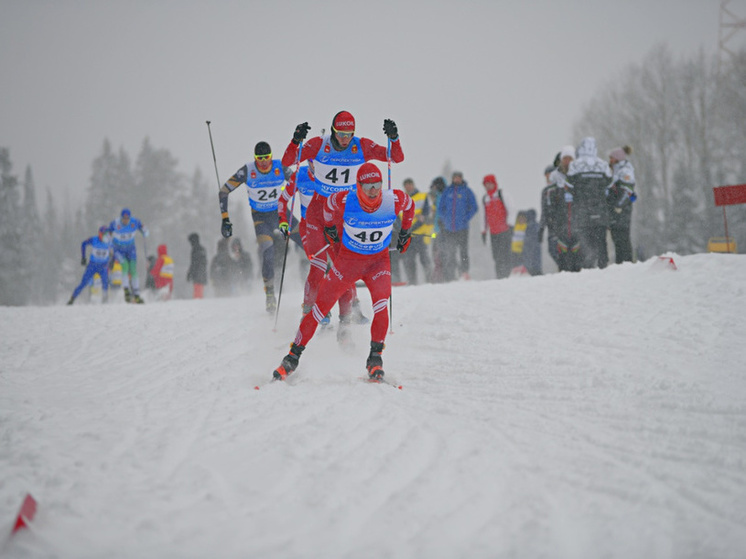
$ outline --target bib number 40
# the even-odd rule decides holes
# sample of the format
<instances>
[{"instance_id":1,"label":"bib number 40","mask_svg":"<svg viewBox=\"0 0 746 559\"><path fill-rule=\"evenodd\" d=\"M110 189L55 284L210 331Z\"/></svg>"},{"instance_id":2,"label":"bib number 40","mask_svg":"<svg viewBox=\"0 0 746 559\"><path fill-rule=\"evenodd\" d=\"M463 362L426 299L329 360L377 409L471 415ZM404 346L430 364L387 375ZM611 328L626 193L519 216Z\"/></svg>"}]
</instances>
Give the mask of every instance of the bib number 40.
<instances>
[{"instance_id":1,"label":"bib number 40","mask_svg":"<svg viewBox=\"0 0 746 559\"><path fill-rule=\"evenodd\" d=\"M367 231L362 231L354 235L354 237L364 244L380 242L383 236L383 232L379 230L375 230L368 233Z\"/></svg>"}]
</instances>

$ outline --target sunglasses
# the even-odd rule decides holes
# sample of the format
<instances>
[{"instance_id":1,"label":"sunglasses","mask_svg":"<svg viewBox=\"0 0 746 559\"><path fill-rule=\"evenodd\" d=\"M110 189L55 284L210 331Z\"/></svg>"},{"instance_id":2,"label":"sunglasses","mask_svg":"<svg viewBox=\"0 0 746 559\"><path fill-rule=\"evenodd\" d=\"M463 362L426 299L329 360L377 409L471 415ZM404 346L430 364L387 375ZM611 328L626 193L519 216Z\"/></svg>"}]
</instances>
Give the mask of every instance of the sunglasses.
<instances>
[{"instance_id":1,"label":"sunglasses","mask_svg":"<svg viewBox=\"0 0 746 559\"><path fill-rule=\"evenodd\" d=\"M271 159L272 157L272 153L265 155L255 155L255 159L258 161L266 161Z\"/></svg>"},{"instance_id":2,"label":"sunglasses","mask_svg":"<svg viewBox=\"0 0 746 559\"><path fill-rule=\"evenodd\" d=\"M341 138L351 138L354 134L354 132L344 132L340 131L335 128L333 129L336 135Z\"/></svg>"}]
</instances>

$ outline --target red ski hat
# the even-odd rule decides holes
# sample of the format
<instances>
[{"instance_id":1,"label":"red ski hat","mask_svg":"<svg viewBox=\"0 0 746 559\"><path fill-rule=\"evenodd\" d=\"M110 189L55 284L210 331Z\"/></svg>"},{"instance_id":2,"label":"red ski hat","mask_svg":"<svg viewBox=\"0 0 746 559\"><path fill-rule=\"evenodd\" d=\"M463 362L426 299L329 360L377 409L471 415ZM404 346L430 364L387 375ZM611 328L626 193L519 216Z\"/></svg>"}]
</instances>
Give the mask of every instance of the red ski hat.
<instances>
[{"instance_id":1,"label":"red ski hat","mask_svg":"<svg viewBox=\"0 0 746 559\"><path fill-rule=\"evenodd\" d=\"M383 181L381 172L377 166L370 162L366 162L358 169L357 176L357 182L360 184L367 184L381 182Z\"/></svg>"},{"instance_id":2,"label":"red ski hat","mask_svg":"<svg viewBox=\"0 0 746 559\"><path fill-rule=\"evenodd\" d=\"M368 212L372 212L376 210L380 207L382 200L382 175L378 167L374 163L366 162L358 169L357 176L357 194L358 200L362 208ZM366 192L362 185L372 185L374 184L380 185L377 189ZM372 198L368 192L375 193Z\"/></svg>"},{"instance_id":3,"label":"red ski hat","mask_svg":"<svg viewBox=\"0 0 746 559\"><path fill-rule=\"evenodd\" d=\"M344 132L355 132L355 120L352 114L346 111L340 111L334 116L332 124L332 128L337 131Z\"/></svg>"},{"instance_id":4,"label":"red ski hat","mask_svg":"<svg viewBox=\"0 0 746 559\"><path fill-rule=\"evenodd\" d=\"M484 177L483 181L483 185L486 186L490 186L489 191L494 190L498 185L496 178L494 174L489 174Z\"/></svg>"}]
</instances>

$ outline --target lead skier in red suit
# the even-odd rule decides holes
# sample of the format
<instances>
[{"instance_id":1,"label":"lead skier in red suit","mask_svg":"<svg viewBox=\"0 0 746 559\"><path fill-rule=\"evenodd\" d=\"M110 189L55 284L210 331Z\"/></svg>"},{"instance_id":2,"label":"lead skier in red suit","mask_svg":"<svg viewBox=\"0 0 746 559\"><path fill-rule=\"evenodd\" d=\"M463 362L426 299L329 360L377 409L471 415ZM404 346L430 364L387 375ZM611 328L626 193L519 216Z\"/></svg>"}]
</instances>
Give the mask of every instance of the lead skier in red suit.
<instances>
[{"instance_id":1,"label":"lead skier in red suit","mask_svg":"<svg viewBox=\"0 0 746 559\"><path fill-rule=\"evenodd\" d=\"M318 252L327 244L323 232L324 223L323 210L327 198L334 193L354 190L356 173L362 164L371 160L387 161L387 148L369 139L355 136L355 120L352 114L346 111L341 111L334 116L330 134L311 138L303 144L300 161L309 161L309 167L316 180L316 190L307 208L305 217L306 227L303 243L306 254L313 255L305 286L303 307L304 315L308 313L315 302L319 286L327 270L327 254ZM291 166L298 160L299 143L306 139L310 126L305 122L296 127L293 137L282 158L282 163ZM398 163L404 160L396 124L393 120L384 119L383 130L391 142L391 161ZM349 292L340 297L340 321L347 321L355 295L354 284ZM333 248L324 252L332 252L329 256L334 259Z\"/></svg>"},{"instance_id":2,"label":"lead skier in red suit","mask_svg":"<svg viewBox=\"0 0 746 559\"><path fill-rule=\"evenodd\" d=\"M391 279L389 249L395 220L398 214L402 213L402 224L397 243L397 249L401 254L406 251L411 240L410 228L413 222L415 207L410 197L401 190L382 190L382 174L375 164L366 161L357 171L355 190L338 192L329 196L323 209L324 235L328 242L336 251L330 272L322 279L312 311L304 316L290 350L273 374L274 378L283 380L297 368L300 355L313 336L320 322L336 302L360 279L365 283L370 293L374 315L371 324L371 337L370 352L366 364L369 377L374 380L381 380L384 374L381 356L389 323L388 305L387 301L391 293ZM346 323L340 322L340 328L344 328Z\"/></svg>"}]
</instances>

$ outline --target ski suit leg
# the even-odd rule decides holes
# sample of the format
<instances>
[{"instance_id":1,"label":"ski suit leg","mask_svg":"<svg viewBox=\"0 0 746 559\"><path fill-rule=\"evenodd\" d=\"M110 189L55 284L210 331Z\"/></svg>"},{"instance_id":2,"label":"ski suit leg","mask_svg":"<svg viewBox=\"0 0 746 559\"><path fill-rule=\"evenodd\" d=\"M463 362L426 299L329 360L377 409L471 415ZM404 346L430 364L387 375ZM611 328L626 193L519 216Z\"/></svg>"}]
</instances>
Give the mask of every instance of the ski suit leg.
<instances>
[{"instance_id":1,"label":"ski suit leg","mask_svg":"<svg viewBox=\"0 0 746 559\"><path fill-rule=\"evenodd\" d=\"M257 242L259 246L259 252L261 256L261 270L265 288L270 285L274 290L274 268L275 264L274 239L272 235L273 230L279 225L279 219L276 211L272 212L258 212L252 209L252 218L254 225Z\"/></svg>"},{"instance_id":2,"label":"ski suit leg","mask_svg":"<svg viewBox=\"0 0 746 559\"><path fill-rule=\"evenodd\" d=\"M323 228L320 228L317 224L306 221L306 234L302 244L310 262L310 265L304 288L304 294L303 305L310 308L316 300L319 287L326 273L327 267L327 253L330 249L326 250L320 254L313 256L326 245L326 241L323 235Z\"/></svg>"},{"instance_id":3,"label":"ski suit leg","mask_svg":"<svg viewBox=\"0 0 746 559\"><path fill-rule=\"evenodd\" d=\"M366 265L365 273L362 278L369 290L371 297L373 312L374 314L371 323L371 342L377 342L384 343L389 326L388 300L391 294L391 281L390 260L386 251L379 254L377 258Z\"/></svg>"},{"instance_id":4,"label":"ski suit leg","mask_svg":"<svg viewBox=\"0 0 746 559\"><path fill-rule=\"evenodd\" d=\"M359 272L360 264L356 261L343 258L337 258L333 264L329 274L324 277L319 287L317 296L311 312L305 315L299 327L295 340L296 345L306 346L313 336L320 322L329 312L340 297L350 290L350 286L361 277Z\"/></svg>"},{"instance_id":5,"label":"ski suit leg","mask_svg":"<svg viewBox=\"0 0 746 559\"><path fill-rule=\"evenodd\" d=\"M124 252L117 248L114 255L116 261L120 263L121 268L122 272L122 287L126 289L130 289L129 267L129 263Z\"/></svg>"},{"instance_id":6,"label":"ski suit leg","mask_svg":"<svg viewBox=\"0 0 746 559\"><path fill-rule=\"evenodd\" d=\"M77 298L85 287L90 284L93 278L96 273L100 273L100 268L95 264L89 263L86 268L83 275L82 279L80 283L75 289L72 295L73 299Z\"/></svg>"}]
</instances>

